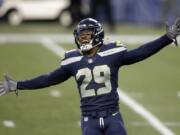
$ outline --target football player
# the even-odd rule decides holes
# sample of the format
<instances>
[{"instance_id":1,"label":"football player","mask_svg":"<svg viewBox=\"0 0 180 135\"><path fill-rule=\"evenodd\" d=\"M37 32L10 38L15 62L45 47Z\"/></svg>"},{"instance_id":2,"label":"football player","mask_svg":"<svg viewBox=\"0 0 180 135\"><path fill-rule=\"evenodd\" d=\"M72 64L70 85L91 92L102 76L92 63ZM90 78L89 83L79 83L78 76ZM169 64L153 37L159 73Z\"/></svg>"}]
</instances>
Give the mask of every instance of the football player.
<instances>
[{"instance_id":1,"label":"football player","mask_svg":"<svg viewBox=\"0 0 180 135\"><path fill-rule=\"evenodd\" d=\"M173 25L167 27L166 34L155 40L151 42L145 44L135 49L128 51L124 45L117 42L114 42L106 44L104 42L104 31L101 24L98 21L91 18L86 18L79 22L73 33L74 34L75 42L77 46L76 50L66 52L64 58L62 59L60 67L53 71L47 74L41 75L30 80L18 81L13 80L7 76L5 76L5 81L0 83L0 95L15 91L17 95L19 90L29 90L43 88L58 84L63 82L68 79L72 76L75 78L81 99L81 111L82 117L81 121L82 135L125 135L127 134L126 130L124 126L123 120L119 111L119 99L117 91L118 85L118 72L120 68L125 65L129 65L143 60L147 58L156 53L174 41L176 41L176 37L180 34L180 17L175 21Z\"/></svg>"}]
</instances>

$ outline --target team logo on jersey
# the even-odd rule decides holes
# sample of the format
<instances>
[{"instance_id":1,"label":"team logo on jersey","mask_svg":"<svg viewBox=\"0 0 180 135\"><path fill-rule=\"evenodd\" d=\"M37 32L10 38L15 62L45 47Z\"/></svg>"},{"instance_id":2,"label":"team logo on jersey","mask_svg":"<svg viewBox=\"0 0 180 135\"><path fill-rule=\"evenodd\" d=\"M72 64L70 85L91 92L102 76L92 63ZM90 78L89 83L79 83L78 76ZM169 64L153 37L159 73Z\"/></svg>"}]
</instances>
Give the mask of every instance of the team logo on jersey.
<instances>
[{"instance_id":1,"label":"team logo on jersey","mask_svg":"<svg viewBox=\"0 0 180 135\"><path fill-rule=\"evenodd\" d=\"M118 112L114 113L113 112L112 116L115 116L120 113Z\"/></svg>"}]
</instances>

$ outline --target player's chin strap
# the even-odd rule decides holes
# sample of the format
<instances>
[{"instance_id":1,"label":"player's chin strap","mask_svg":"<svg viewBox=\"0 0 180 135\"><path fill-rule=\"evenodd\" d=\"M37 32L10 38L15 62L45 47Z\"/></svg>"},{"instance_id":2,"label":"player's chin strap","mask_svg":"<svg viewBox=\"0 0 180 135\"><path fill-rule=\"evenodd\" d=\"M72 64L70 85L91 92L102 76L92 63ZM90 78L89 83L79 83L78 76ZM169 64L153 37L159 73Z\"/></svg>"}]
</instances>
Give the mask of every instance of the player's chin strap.
<instances>
[{"instance_id":1,"label":"player's chin strap","mask_svg":"<svg viewBox=\"0 0 180 135\"><path fill-rule=\"evenodd\" d=\"M93 45L92 46L92 41L91 39L90 43L81 45L80 48L81 51L84 52L88 51L95 47L99 46L99 45L103 43L101 42L97 43L99 44Z\"/></svg>"}]
</instances>

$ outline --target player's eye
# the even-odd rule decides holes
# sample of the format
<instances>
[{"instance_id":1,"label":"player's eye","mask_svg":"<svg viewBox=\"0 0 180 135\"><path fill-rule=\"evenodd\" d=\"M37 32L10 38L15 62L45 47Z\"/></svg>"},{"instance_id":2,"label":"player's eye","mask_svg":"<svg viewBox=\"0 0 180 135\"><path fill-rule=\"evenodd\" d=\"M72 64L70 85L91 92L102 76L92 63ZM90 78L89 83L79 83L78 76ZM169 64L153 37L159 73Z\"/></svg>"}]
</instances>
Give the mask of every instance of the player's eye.
<instances>
[{"instance_id":1,"label":"player's eye","mask_svg":"<svg viewBox=\"0 0 180 135\"><path fill-rule=\"evenodd\" d=\"M79 37L79 41L82 42L89 42L92 38L92 32L90 31L84 31L80 33Z\"/></svg>"}]
</instances>

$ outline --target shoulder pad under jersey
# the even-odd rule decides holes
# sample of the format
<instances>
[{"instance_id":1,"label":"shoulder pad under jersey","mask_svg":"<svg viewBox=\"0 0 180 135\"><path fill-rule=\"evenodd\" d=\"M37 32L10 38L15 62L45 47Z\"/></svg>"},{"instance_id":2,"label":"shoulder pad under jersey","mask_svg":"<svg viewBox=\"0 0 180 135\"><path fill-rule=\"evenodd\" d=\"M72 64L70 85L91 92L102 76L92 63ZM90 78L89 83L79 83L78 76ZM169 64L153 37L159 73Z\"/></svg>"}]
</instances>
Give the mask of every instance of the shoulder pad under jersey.
<instances>
[{"instance_id":1,"label":"shoulder pad under jersey","mask_svg":"<svg viewBox=\"0 0 180 135\"><path fill-rule=\"evenodd\" d=\"M105 56L109 56L115 54L119 54L127 50L128 49L121 44L120 46L118 42L118 44L115 42L111 42L109 43L104 45L98 53L100 56L104 57Z\"/></svg>"},{"instance_id":2,"label":"shoulder pad under jersey","mask_svg":"<svg viewBox=\"0 0 180 135\"><path fill-rule=\"evenodd\" d=\"M105 47L103 48L106 49L119 48L124 49L122 50L127 50L126 46L121 42L119 41L114 41L104 44Z\"/></svg>"},{"instance_id":3,"label":"shoulder pad under jersey","mask_svg":"<svg viewBox=\"0 0 180 135\"><path fill-rule=\"evenodd\" d=\"M67 65L78 61L83 57L79 50L78 49L74 49L72 50L66 51L64 55L64 57L61 61L61 65Z\"/></svg>"}]
</instances>

